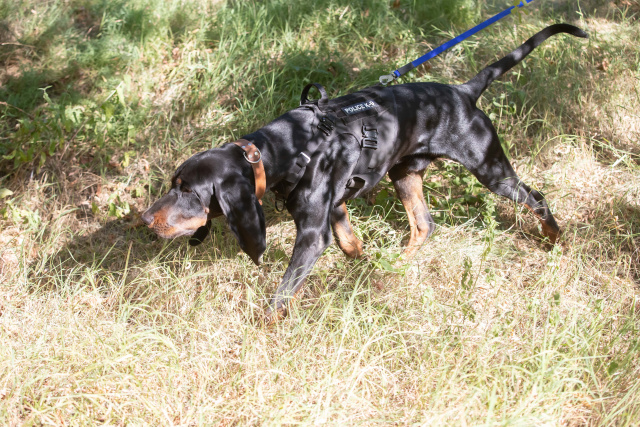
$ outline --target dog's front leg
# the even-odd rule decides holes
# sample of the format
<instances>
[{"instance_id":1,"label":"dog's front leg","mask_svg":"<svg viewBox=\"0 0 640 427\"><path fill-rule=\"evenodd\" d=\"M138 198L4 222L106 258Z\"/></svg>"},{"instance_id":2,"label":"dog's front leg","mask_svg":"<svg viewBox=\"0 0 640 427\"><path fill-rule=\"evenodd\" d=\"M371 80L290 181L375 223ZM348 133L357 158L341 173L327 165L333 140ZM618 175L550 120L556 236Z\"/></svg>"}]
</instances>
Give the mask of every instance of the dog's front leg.
<instances>
[{"instance_id":1,"label":"dog's front leg","mask_svg":"<svg viewBox=\"0 0 640 427\"><path fill-rule=\"evenodd\" d=\"M344 202L339 206L334 208L331 215L331 223L335 238L339 246L345 255L351 258L361 258L364 254L362 241L357 238L350 223L346 205Z\"/></svg>"},{"instance_id":2,"label":"dog's front leg","mask_svg":"<svg viewBox=\"0 0 640 427\"><path fill-rule=\"evenodd\" d=\"M324 250L331 244L332 238L330 223L330 204L322 200L317 200L313 197L297 203L290 203L286 205L293 205L293 209L289 209L296 225L297 234L292 256L288 267L278 288L269 305L266 315L266 323L270 324L285 316L288 304L300 293L305 279Z\"/></svg>"}]
</instances>

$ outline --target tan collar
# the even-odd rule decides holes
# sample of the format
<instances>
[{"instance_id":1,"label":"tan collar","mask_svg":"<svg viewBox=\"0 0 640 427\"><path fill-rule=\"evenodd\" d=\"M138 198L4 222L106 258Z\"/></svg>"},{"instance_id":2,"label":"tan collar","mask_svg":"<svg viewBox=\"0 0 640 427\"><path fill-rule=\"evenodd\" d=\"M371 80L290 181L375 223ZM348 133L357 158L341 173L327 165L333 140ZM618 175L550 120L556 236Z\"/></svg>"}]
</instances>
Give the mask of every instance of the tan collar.
<instances>
[{"instance_id":1,"label":"tan collar","mask_svg":"<svg viewBox=\"0 0 640 427\"><path fill-rule=\"evenodd\" d=\"M261 205L262 203L262 199L266 190L266 176L261 153L259 149L251 142L247 140L241 139L233 143L242 149L243 149L245 158L252 166L254 174L255 186L255 193Z\"/></svg>"}]
</instances>

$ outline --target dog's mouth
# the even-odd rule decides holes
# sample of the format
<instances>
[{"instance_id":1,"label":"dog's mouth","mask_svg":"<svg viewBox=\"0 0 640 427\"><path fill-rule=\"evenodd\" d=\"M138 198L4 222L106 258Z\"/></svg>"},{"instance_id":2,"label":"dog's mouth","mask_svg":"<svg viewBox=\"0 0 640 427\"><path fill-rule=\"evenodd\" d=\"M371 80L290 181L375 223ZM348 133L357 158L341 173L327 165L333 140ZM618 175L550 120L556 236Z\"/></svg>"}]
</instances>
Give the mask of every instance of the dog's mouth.
<instances>
[{"instance_id":1,"label":"dog's mouth","mask_svg":"<svg viewBox=\"0 0 640 427\"><path fill-rule=\"evenodd\" d=\"M185 236L191 236L201 227L205 225L207 221L207 217L194 217L184 220L179 221L174 224L168 224L165 218L154 217L148 224L148 227L157 235L162 238L169 239Z\"/></svg>"},{"instance_id":2,"label":"dog's mouth","mask_svg":"<svg viewBox=\"0 0 640 427\"><path fill-rule=\"evenodd\" d=\"M175 230L171 228L167 230L163 228L149 227L159 237L166 239L173 239L184 236L189 236L194 235L197 229L191 229Z\"/></svg>"}]
</instances>

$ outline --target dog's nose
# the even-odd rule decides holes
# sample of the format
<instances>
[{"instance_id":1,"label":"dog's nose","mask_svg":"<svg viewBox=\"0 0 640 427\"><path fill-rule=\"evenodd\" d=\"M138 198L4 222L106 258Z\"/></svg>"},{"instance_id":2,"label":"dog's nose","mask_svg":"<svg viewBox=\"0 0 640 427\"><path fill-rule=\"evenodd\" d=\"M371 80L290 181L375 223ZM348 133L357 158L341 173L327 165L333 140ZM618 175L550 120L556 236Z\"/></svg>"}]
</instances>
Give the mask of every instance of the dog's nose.
<instances>
[{"instance_id":1,"label":"dog's nose","mask_svg":"<svg viewBox=\"0 0 640 427\"><path fill-rule=\"evenodd\" d=\"M150 226L153 224L154 218L153 214L151 214L150 215L149 210L146 210L141 216L142 221L148 226Z\"/></svg>"}]
</instances>

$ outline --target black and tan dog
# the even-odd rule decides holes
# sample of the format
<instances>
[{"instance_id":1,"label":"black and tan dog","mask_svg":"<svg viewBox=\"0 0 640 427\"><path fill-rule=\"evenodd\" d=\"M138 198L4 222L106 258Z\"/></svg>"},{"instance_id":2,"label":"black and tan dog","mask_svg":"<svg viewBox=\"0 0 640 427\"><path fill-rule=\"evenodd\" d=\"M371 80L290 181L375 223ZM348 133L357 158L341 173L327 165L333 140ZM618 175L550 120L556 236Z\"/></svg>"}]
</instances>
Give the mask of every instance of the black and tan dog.
<instances>
[{"instance_id":1,"label":"black and tan dog","mask_svg":"<svg viewBox=\"0 0 640 427\"><path fill-rule=\"evenodd\" d=\"M579 37L587 37L586 32L567 24L557 24L545 28L508 55L486 68L465 84L410 83L386 87L373 87L329 101L321 85L315 85L323 96L312 102L306 98L311 85L305 87L300 106L238 141L194 155L178 167L173 177L171 190L148 209L142 216L143 221L161 237L172 238L184 235L192 236L190 244L199 244L208 233L211 218L224 214L241 247L258 266L266 248L265 221L260 199L266 190L274 191L292 215L298 231L291 260L282 281L270 303L267 318L273 320L285 312L288 301L296 294L319 257L331 242L333 230L339 245L346 255L354 258L363 255L362 242L353 234L344 202L370 190L387 172L407 212L411 233L406 253L411 254L419 248L435 229L423 195L422 178L426 167L437 157L445 157L463 164L490 190L525 206L541 221L543 233L554 244L559 234L559 228L541 194L529 187L518 178L505 155L490 119L476 107L476 101L489 84L519 62L548 37L563 32Z\"/></svg>"}]
</instances>

